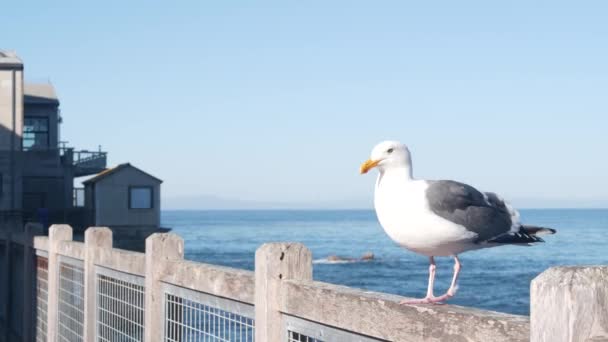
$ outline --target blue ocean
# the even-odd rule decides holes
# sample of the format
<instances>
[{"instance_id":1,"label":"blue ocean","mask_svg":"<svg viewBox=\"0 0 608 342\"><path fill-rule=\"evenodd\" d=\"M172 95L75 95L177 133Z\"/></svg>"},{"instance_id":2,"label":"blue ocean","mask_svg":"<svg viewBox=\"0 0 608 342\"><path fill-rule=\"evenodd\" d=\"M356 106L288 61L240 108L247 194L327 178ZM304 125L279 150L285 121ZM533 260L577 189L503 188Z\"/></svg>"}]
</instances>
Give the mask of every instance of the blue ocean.
<instances>
[{"instance_id":1,"label":"blue ocean","mask_svg":"<svg viewBox=\"0 0 608 342\"><path fill-rule=\"evenodd\" d=\"M360 210L319 211L263 210L245 211L163 211L162 223L184 238L186 258L195 261L253 270L255 249L267 241L296 241L304 244L313 252L315 280L412 297L424 296L428 278L428 259L399 247L388 238L378 223L374 211ZM559 265L608 265L608 209L531 209L521 211L523 221L529 224L551 227L559 230L556 235L545 237L546 243L530 247L507 246L470 252L460 255L463 266L457 295L449 303L523 315L529 315L529 286L532 279L549 267ZM453 262L451 258L437 258L436 294L442 294L447 288L451 279ZM358 258L369 251L376 257L370 261L339 263L328 263L325 258L332 255L348 258Z\"/></svg>"}]
</instances>

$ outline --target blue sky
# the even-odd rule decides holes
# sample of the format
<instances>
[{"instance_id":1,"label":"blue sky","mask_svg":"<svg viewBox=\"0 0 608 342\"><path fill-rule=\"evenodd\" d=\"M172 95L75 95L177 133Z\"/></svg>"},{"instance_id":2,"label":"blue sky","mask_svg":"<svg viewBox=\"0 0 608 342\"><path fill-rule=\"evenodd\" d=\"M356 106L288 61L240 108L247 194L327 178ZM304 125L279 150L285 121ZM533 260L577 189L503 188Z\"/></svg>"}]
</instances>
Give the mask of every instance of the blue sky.
<instances>
[{"instance_id":1,"label":"blue sky","mask_svg":"<svg viewBox=\"0 0 608 342\"><path fill-rule=\"evenodd\" d=\"M12 2L3 5L0 21L0 41L4 49L16 50L26 64L26 80L38 81L51 80L60 96L63 119L62 138L78 148L92 149L101 144L113 164L129 161L165 180L163 191L166 206L202 207L214 197L295 206L370 207L374 176L358 176L358 164L367 158L374 144L385 139L399 139L411 147L417 177L455 179L504 194L518 206L608 206L608 62L607 2L513 1L504 2L474 1L285 1L265 2L218 1L142 2L130 1L78 2Z\"/></svg>"}]
</instances>

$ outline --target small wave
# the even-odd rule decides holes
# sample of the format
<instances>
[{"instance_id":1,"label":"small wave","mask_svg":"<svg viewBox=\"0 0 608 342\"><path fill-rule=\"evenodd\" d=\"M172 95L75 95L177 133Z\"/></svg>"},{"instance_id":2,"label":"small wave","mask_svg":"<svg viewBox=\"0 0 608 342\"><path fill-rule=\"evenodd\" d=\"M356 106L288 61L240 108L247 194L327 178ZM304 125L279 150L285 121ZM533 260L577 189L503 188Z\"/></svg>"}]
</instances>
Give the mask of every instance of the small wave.
<instances>
[{"instance_id":1,"label":"small wave","mask_svg":"<svg viewBox=\"0 0 608 342\"><path fill-rule=\"evenodd\" d=\"M322 258L324 259L319 259L313 260L313 264L342 264L361 263L365 263L373 261L372 259L334 259Z\"/></svg>"},{"instance_id":2,"label":"small wave","mask_svg":"<svg viewBox=\"0 0 608 342\"><path fill-rule=\"evenodd\" d=\"M353 263L360 262L360 260L329 260L325 258L326 259L321 259L313 260L313 264L340 264Z\"/></svg>"}]
</instances>

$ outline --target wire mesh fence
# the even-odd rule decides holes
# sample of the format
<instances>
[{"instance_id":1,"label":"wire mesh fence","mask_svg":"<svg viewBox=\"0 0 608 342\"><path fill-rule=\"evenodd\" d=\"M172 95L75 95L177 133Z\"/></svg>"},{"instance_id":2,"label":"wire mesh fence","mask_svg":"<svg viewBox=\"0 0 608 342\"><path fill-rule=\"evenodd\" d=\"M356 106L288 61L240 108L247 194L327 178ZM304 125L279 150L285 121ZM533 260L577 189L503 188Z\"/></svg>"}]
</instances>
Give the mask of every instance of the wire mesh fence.
<instances>
[{"instance_id":1,"label":"wire mesh fence","mask_svg":"<svg viewBox=\"0 0 608 342\"><path fill-rule=\"evenodd\" d=\"M223 342L253 342L255 333L253 306L235 301L221 298L194 291L167 285L165 287L164 328L165 342L180 342L185 341L200 342L204 341Z\"/></svg>"},{"instance_id":2,"label":"wire mesh fence","mask_svg":"<svg viewBox=\"0 0 608 342\"><path fill-rule=\"evenodd\" d=\"M323 340L314 338L304 334L292 331L288 331L288 342L324 342Z\"/></svg>"},{"instance_id":3,"label":"wire mesh fence","mask_svg":"<svg viewBox=\"0 0 608 342\"><path fill-rule=\"evenodd\" d=\"M82 267L68 261L63 257L59 264L59 292L58 296L59 300L58 311L58 341L73 342L83 341L84 337L84 271Z\"/></svg>"},{"instance_id":4,"label":"wire mesh fence","mask_svg":"<svg viewBox=\"0 0 608 342\"><path fill-rule=\"evenodd\" d=\"M144 307L145 296L144 281L142 277L138 277L119 272L111 271L106 271L97 275L97 306L98 310L97 319L97 334L99 341L116 342L130 342L143 341L144 337Z\"/></svg>"},{"instance_id":5,"label":"wire mesh fence","mask_svg":"<svg viewBox=\"0 0 608 342\"><path fill-rule=\"evenodd\" d=\"M387 342L386 340L374 338L353 332L340 329L320 323L285 314L283 314L284 332L287 342L341 342L345 341L352 342Z\"/></svg>"},{"instance_id":6,"label":"wire mesh fence","mask_svg":"<svg viewBox=\"0 0 608 342\"><path fill-rule=\"evenodd\" d=\"M48 259L44 257L38 256L36 258L36 342L47 342L47 318L48 296Z\"/></svg>"}]
</instances>

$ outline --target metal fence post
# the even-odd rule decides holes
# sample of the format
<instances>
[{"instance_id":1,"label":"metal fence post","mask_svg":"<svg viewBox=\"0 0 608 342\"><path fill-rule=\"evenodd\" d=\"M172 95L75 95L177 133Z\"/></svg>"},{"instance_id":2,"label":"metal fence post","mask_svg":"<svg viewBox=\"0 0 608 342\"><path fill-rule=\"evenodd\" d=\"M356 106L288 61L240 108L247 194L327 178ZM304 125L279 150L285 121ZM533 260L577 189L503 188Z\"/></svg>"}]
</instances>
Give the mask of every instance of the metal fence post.
<instances>
[{"instance_id":1,"label":"metal fence post","mask_svg":"<svg viewBox=\"0 0 608 342\"><path fill-rule=\"evenodd\" d=\"M287 336L282 336L283 324L279 305L282 294L281 283L286 280L297 280L312 281L312 254L302 243L267 243L258 248L255 255L255 341L278 342L286 340Z\"/></svg>"},{"instance_id":2,"label":"metal fence post","mask_svg":"<svg viewBox=\"0 0 608 342\"><path fill-rule=\"evenodd\" d=\"M23 284L24 288L23 305L23 315L22 322L23 340L27 342L33 341L34 335L33 333L36 328L36 303L34 299L36 296L36 273L35 252L33 248L34 235L41 235L43 232L43 228L41 224L35 223L27 223L24 228L23 241L23 264L24 280Z\"/></svg>"},{"instance_id":3,"label":"metal fence post","mask_svg":"<svg viewBox=\"0 0 608 342\"><path fill-rule=\"evenodd\" d=\"M58 310L59 302L58 298L59 280L59 264L57 251L58 245L62 241L72 241L72 228L68 225L60 225L54 224L49 229L49 240L48 263L48 295L47 318L47 338L49 342L54 342L57 340L58 318L59 314Z\"/></svg>"},{"instance_id":4,"label":"metal fence post","mask_svg":"<svg viewBox=\"0 0 608 342\"><path fill-rule=\"evenodd\" d=\"M160 342L165 338L162 336L163 326L163 318L162 316L164 303L160 279L171 270L167 265L167 261L175 261L182 260L184 255L184 242L182 238L175 234L171 233L154 233L146 239L145 254L146 270L145 279L145 342Z\"/></svg>"},{"instance_id":5,"label":"metal fence post","mask_svg":"<svg viewBox=\"0 0 608 342\"><path fill-rule=\"evenodd\" d=\"M85 232L85 243L84 278L84 296L85 300L84 305L84 341L96 341L95 333L96 325L96 296L97 298L96 287L95 263L99 254L99 250L103 248L112 248L112 231L106 227L90 227Z\"/></svg>"},{"instance_id":6,"label":"metal fence post","mask_svg":"<svg viewBox=\"0 0 608 342\"><path fill-rule=\"evenodd\" d=\"M577 341L608 341L608 266L580 266L578 267L553 267L543 272L531 282L531 342Z\"/></svg>"}]
</instances>

